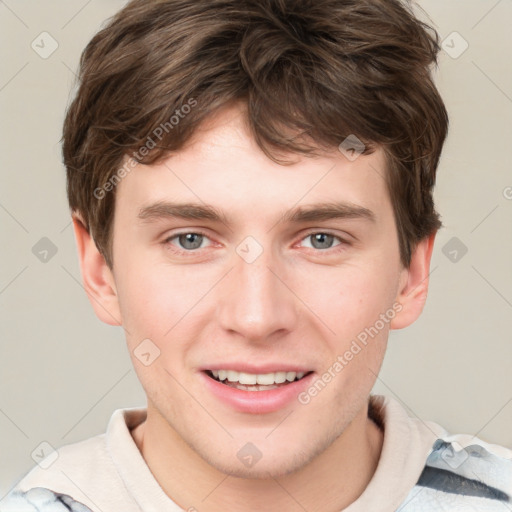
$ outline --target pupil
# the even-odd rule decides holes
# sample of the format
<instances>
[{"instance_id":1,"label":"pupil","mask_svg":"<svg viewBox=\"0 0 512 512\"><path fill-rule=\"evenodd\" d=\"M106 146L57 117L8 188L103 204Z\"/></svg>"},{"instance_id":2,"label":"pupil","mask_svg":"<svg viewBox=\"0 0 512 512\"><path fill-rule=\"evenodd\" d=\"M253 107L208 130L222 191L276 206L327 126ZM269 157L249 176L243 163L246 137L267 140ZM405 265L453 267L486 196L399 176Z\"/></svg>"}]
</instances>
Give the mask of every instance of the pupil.
<instances>
[{"instance_id":1,"label":"pupil","mask_svg":"<svg viewBox=\"0 0 512 512\"><path fill-rule=\"evenodd\" d=\"M195 249L200 247L202 240L202 235L195 233L188 233L184 235L180 235L179 239L180 243L184 248L189 249Z\"/></svg>"},{"instance_id":2,"label":"pupil","mask_svg":"<svg viewBox=\"0 0 512 512\"><path fill-rule=\"evenodd\" d=\"M316 248L329 248L332 242L333 238L333 236L325 233L319 233L314 235L313 236L313 246ZM321 246L317 246L317 242L319 242Z\"/></svg>"}]
</instances>

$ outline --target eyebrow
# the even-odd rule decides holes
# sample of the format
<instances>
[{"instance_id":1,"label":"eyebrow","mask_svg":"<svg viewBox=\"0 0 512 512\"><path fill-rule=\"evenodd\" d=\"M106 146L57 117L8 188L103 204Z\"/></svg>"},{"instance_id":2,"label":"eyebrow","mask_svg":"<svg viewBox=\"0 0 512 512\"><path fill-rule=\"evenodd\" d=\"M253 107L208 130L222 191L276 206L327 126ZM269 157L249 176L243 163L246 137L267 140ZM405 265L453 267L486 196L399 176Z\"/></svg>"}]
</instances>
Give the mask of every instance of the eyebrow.
<instances>
[{"instance_id":1,"label":"eyebrow","mask_svg":"<svg viewBox=\"0 0 512 512\"><path fill-rule=\"evenodd\" d=\"M349 203L336 202L320 203L294 208L284 213L279 222L300 223L314 221L325 221L335 219L361 219L376 222L376 214L367 208ZM148 222L170 218L177 218L187 220L205 220L222 223L226 225L230 224L229 218L221 211L212 206L198 203L177 203L160 201L141 208L137 218Z\"/></svg>"}]
</instances>

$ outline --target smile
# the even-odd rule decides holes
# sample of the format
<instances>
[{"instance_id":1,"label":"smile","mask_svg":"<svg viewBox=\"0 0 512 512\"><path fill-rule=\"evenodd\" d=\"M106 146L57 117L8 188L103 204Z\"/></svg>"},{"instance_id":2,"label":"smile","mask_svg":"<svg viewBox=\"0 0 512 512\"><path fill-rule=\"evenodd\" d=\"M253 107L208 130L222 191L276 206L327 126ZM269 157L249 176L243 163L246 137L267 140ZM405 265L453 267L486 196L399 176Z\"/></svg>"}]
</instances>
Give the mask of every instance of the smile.
<instances>
[{"instance_id":1,"label":"smile","mask_svg":"<svg viewBox=\"0 0 512 512\"><path fill-rule=\"evenodd\" d=\"M206 373L212 378L228 386L245 391L265 391L277 388L302 379L306 373L304 372L280 371L271 373L259 374L255 374L244 372L240 372L233 370L222 370L208 370Z\"/></svg>"}]
</instances>

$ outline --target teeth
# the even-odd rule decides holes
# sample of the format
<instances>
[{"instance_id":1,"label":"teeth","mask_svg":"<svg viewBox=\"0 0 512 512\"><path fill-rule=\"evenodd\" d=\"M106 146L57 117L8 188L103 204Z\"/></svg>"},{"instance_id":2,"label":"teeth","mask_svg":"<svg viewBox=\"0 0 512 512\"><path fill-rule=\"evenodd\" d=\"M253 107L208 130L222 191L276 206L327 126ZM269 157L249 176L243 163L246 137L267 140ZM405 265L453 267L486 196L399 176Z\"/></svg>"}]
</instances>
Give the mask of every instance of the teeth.
<instances>
[{"instance_id":1,"label":"teeth","mask_svg":"<svg viewBox=\"0 0 512 512\"><path fill-rule=\"evenodd\" d=\"M238 380L238 376L236 372L229 370L225 373L227 373L227 380L230 382L237 382Z\"/></svg>"},{"instance_id":2,"label":"teeth","mask_svg":"<svg viewBox=\"0 0 512 512\"><path fill-rule=\"evenodd\" d=\"M283 383L287 380L286 379L287 372L278 372L276 373L275 374L275 383Z\"/></svg>"},{"instance_id":3,"label":"teeth","mask_svg":"<svg viewBox=\"0 0 512 512\"><path fill-rule=\"evenodd\" d=\"M253 385L257 383L257 378L258 376L254 374L250 374L241 372L242 373L234 372L235 371L231 372L235 381L237 381L241 384L246 385Z\"/></svg>"},{"instance_id":4,"label":"teeth","mask_svg":"<svg viewBox=\"0 0 512 512\"><path fill-rule=\"evenodd\" d=\"M211 372L215 378L221 381L225 381L226 380L231 383L238 383L245 386L250 385L256 385L271 386L275 384L281 384L287 381L290 382L301 379L306 374L303 372L283 372L285 371L263 374L253 374L231 370L212 370Z\"/></svg>"},{"instance_id":5,"label":"teeth","mask_svg":"<svg viewBox=\"0 0 512 512\"><path fill-rule=\"evenodd\" d=\"M257 384L264 385L273 385L275 382L275 374L273 373L270 373L266 374L260 374L256 376L256 380Z\"/></svg>"}]
</instances>

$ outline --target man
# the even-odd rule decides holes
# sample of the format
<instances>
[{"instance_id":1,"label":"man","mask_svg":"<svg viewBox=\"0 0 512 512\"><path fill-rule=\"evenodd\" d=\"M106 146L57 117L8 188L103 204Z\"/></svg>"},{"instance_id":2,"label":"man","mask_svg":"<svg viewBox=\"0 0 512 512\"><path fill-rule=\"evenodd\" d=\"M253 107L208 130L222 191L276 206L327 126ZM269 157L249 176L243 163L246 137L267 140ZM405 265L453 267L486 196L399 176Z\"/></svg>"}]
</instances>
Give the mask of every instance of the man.
<instances>
[{"instance_id":1,"label":"man","mask_svg":"<svg viewBox=\"0 0 512 512\"><path fill-rule=\"evenodd\" d=\"M451 435L437 424L410 418L395 400L370 394L384 357L389 331L406 327L419 318L427 296L429 268L435 235L441 224L431 195L448 123L446 111L429 73L439 51L437 35L398 0L159 0L130 1L89 44L81 57L80 87L65 119L63 143L69 197L84 285L100 320L123 327L134 367L147 395L147 408L115 411L105 434L60 449L58 458L48 469L36 468L17 485L4 510L179 511L336 511L503 510L511 507L512 451L469 436Z\"/></svg>"}]
</instances>

